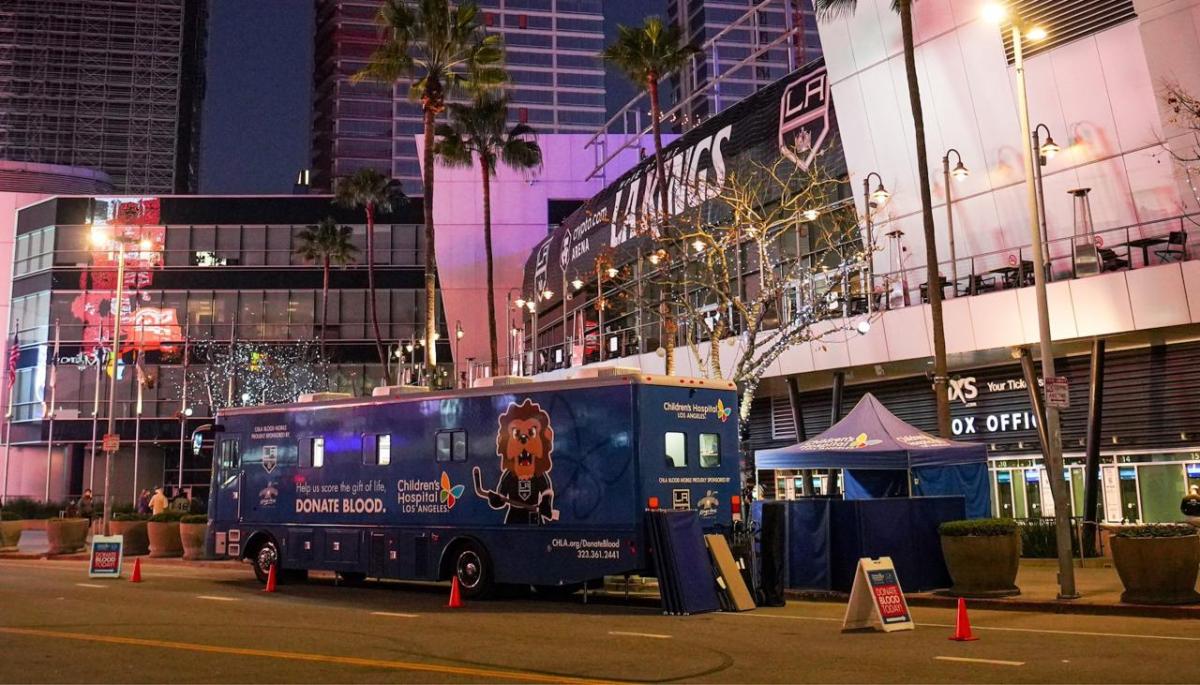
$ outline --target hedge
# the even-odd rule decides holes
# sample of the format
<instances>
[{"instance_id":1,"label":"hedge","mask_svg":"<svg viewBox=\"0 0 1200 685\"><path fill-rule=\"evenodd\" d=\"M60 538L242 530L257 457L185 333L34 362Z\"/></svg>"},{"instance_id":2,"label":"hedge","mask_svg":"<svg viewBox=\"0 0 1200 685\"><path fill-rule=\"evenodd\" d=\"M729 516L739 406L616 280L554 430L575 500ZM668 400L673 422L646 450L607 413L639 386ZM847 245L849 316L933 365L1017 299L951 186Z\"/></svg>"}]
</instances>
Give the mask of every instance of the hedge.
<instances>
[{"instance_id":1,"label":"hedge","mask_svg":"<svg viewBox=\"0 0 1200 685\"><path fill-rule=\"evenodd\" d=\"M986 519L976 519L951 521L940 524L939 529L940 535L948 537L983 536L1003 536L1013 534L1017 528L1017 524L1013 519L997 518L990 518Z\"/></svg>"},{"instance_id":2,"label":"hedge","mask_svg":"<svg viewBox=\"0 0 1200 685\"><path fill-rule=\"evenodd\" d=\"M1189 524L1175 523L1167 523L1163 524L1153 524L1126 526L1117 529L1116 536L1127 538L1164 538L1183 537L1197 535L1197 529Z\"/></svg>"},{"instance_id":3,"label":"hedge","mask_svg":"<svg viewBox=\"0 0 1200 685\"><path fill-rule=\"evenodd\" d=\"M206 514L190 514L182 516L181 523L190 524L207 524L208 518Z\"/></svg>"},{"instance_id":4,"label":"hedge","mask_svg":"<svg viewBox=\"0 0 1200 685\"><path fill-rule=\"evenodd\" d=\"M161 513L150 516L149 521L154 522L179 522L187 513L169 509Z\"/></svg>"}]
</instances>

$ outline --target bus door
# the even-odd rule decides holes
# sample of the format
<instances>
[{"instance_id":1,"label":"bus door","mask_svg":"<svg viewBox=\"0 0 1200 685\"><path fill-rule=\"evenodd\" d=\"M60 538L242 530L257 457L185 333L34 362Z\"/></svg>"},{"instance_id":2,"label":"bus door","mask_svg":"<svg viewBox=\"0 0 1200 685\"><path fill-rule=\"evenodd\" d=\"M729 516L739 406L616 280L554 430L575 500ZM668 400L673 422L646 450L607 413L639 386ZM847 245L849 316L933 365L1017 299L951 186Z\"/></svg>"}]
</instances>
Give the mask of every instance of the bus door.
<instances>
[{"instance_id":1,"label":"bus door","mask_svg":"<svg viewBox=\"0 0 1200 685\"><path fill-rule=\"evenodd\" d=\"M242 517L242 507L244 476L241 461L239 436L216 433L215 438L216 466L214 476L214 493L213 500L215 508L210 514L213 519L227 522L240 521Z\"/></svg>"}]
</instances>

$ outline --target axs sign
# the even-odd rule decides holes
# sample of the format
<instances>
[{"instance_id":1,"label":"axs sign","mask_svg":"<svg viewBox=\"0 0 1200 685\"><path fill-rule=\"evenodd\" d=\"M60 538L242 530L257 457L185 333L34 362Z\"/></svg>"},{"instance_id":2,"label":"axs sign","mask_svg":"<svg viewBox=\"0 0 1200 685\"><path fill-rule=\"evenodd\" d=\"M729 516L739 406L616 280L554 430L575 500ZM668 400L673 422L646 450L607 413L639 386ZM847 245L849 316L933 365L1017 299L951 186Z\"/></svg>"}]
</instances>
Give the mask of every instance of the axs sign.
<instances>
[{"instance_id":1,"label":"axs sign","mask_svg":"<svg viewBox=\"0 0 1200 685\"><path fill-rule=\"evenodd\" d=\"M779 148L782 154L806 171L814 160L830 131L831 111L830 87L826 68L821 67L804 78L788 86L780 100Z\"/></svg>"}]
</instances>

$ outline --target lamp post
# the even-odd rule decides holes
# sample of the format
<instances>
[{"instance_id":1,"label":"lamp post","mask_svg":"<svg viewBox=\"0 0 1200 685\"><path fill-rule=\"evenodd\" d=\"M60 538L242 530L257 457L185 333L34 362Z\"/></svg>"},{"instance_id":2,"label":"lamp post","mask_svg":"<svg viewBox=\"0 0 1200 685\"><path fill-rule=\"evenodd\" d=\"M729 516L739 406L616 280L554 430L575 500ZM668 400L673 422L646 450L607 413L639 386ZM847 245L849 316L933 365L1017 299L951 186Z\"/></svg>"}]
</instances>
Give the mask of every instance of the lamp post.
<instances>
[{"instance_id":1,"label":"lamp post","mask_svg":"<svg viewBox=\"0 0 1200 685\"><path fill-rule=\"evenodd\" d=\"M951 188L951 178L961 181L969 175L969 171L963 164L960 153L954 148L950 148L943 158L944 183L946 195L947 225L951 266L951 297L957 297L958 277L952 205L953 201L953 196ZM950 166L950 157L952 153L957 160L957 164L952 170ZM972 280L970 291L974 293L974 273L970 276Z\"/></svg>"},{"instance_id":2,"label":"lamp post","mask_svg":"<svg viewBox=\"0 0 1200 685\"><path fill-rule=\"evenodd\" d=\"M1036 166L1030 141L1034 139L1031 131L1025 73L1022 51L1024 38L1036 41L1046 37L1046 31L1037 27L1024 27L1018 17L1012 17L1010 25L1017 82L1018 109L1025 166L1027 198L1034 264L1035 297L1038 317L1042 375L1046 382L1056 376L1047 303L1045 264L1038 208ZM1050 479L1055 511L1057 551L1059 566L1060 599L1077 599L1073 569L1070 524L1068 518L1069 498L1063 473L1061 428L1058 408L1047 404L1045 411L1046 440L1044 446L1046 470ZM992 4L985 6L985 17L998 24L1008 18L1008 9L1002 5Z\"/></svg>"},{"instance_id":3,"label":"lamp post","mask_svg":"<svg viewBox=\"0 0 1200 685\"><path fill-rule=\"evenodd\" d=\"M460 382L460 376L459 367L461 362L460 349L461 341L464 335L464 332L460 320L456 320L455 333L454 365L455 373L454 383L456 387Z\"/></svg>"},{"instance_id":4,"label":"lamp post","mask_svg":"<svg viewBox=\"0 0 1200 685\"><path fill-rule=\"evenodd\" d=\"M1032 133L1032 148L1037 151L1038 161L1035 166L1039 219L1043 245L1043 255L1049 261L1048 234L1046 223L1045 201L1042 169L1061 149L1054 141L1046 124L1038 123ZM1039 133L1043 128L1046 132L1046 139L1043 144L1040 140Z\"/></svg>"},{"instance_id":5,"label":"lamp post","mask_svg":"<svg viewBox=\"0 0 1200 685\"><path fill-rule=\"evenodd\" d=\"M869 172L863 181L864 210L866 234L866 259L868 280L867 291L867 312L868 316L872 313L873 285L873 259L874 247L873 236L872 207L882 206L890 197L890 192L884 187L881 176L876 172ZM875 191L870 191L870 181L873 176L878 182Z\"/></svg>"},{"instance_id":6,"label":"lamp post","mask_svg":"<svg viewBox=\"0 0 1200 685\"><path fill-rule=\"evenodd\" d=\"M103 517L103 534L107 536L110 532L112 494L111 489L112 461L116 450L110 440L114 440L116 435L116 414L115 410L117 377L116 367L120 351L121 315L127 246L131 244L138 246L142 249L149 249L149 243L146 239L138 240L122 235L110 234L103 225L97 225L92 228L91 240L96 248L115 249L117 257L117 270L114 296L110 307L114 318L112 338L112 377L109 387L109 410L107 430L103 443L106 455L105 460Z\"/></svg>"}]
</instances>

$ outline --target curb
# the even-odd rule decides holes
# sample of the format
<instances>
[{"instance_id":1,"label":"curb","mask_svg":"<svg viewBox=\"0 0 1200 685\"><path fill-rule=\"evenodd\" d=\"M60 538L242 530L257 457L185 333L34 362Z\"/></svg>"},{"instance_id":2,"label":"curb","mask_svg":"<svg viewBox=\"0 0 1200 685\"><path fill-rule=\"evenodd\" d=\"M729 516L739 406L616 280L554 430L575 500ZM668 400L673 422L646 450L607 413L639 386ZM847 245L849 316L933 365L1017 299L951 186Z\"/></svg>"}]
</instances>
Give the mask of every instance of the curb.
<instances>
[{"instance_id":1,"label":"curb","mask_svg":"<svg viewBox=\"0 0 1200 685\"><path fill-rule=\"evenodd\" d=\"M238 569L243 567L243 562L234 560L184 560L180 557L162 557L152 558L147 555L125 556L126 561L137 559L142 560L144 565L154 566L158 565L185 566L208 568ZM0 553L0 560L57 561L89 561L90 556L87 552L66 554L30 553Z\"/></svg>"},{"instance_id":2,"label":"curb","mask_svg":"<svg viewBox=\"0 0 1200 685\"><path fill-rule=\"evenodd\" d=\"M1123 616L1171 619L1200 619L1200 605L1097 604L1055 600L967 598L971 608L988 610L1037 612L1061 614ZM849 594L833 591L817 591L785 590L786 599L797 601L846 603L849 598ZM905 596L909 606L955 609L959 598L918 593Z\"/></svg>"}]
</instances>

